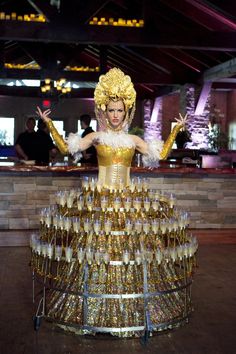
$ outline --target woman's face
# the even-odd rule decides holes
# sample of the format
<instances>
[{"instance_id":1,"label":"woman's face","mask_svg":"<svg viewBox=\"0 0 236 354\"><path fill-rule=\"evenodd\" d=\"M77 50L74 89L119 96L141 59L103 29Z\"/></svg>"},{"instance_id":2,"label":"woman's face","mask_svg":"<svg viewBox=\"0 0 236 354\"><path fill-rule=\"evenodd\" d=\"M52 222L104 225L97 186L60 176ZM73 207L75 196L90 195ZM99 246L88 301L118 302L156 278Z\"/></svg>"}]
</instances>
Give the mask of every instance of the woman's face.
<instances>
[{"instance_id":1,"label":"woman's face","mask_svg":"<svg viewBox=\"0 0 236 354\"><path fill-rule=\"evenodd\" d=\"M107 107L106 113L111 127L115 129L116 128L118 128L123 121L125 116L125 111L123 102L120 100L118 101L110 101Z\"/></svg>"}]
</instances>

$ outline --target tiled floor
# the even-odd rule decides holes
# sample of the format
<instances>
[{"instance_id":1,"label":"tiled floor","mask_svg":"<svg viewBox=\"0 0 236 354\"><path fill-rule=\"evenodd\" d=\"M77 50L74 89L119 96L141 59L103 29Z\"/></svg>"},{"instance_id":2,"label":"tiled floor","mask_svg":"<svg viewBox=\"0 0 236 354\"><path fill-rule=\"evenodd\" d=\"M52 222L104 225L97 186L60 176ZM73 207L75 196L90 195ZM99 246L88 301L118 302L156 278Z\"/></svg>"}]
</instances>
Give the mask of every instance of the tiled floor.
<instances>
[{"instance_id":1,"label":"tiled floor","mask_svg":"<svg viewBox=\"0 0 236 354\"><path fill-rule=\"evenodd\" d=\"M174 331L157 335L149 339L145 346L137 339L120 340L109 336L84 337L74 336L60 331L44 320L41 325L39 331L34 331L32 317L34 313L31 296L32 284L29 263L30 254L27 247L0 247L0 254L1 263L0 272L0 354L106 354L110 353L115 354L125 353L134 354L144 353L173 354L231 354L236 353L236 279L235 275L236 267L236 242L235 232L224 231L214 239L215 233L210 237L211 232L203 231L198 233L200 242L198 257L198 265L193 286L193 300L195 309L189 324Z\"/></svg>"}]
</instances>

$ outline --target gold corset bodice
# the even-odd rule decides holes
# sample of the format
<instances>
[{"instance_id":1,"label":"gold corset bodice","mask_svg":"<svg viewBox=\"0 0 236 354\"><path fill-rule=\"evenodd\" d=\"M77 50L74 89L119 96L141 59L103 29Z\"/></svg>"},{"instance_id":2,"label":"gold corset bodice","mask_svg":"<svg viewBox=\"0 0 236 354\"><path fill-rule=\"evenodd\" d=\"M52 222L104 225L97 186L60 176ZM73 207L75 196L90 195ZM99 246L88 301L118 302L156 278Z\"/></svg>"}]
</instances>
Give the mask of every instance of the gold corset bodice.
<instances>
[{"instance_id":1,"label":"gold corset bodice","mask_svg":"<svg viewBox=\"0 0 236 354\"><path fill-rule=\"evenodd\" d=\"M113 147L106 145L98 145L96 146L99 169L98 182L99 186L110 187L116 187L121 184L125 185L129 185L130 177L130 168L135 149L134 148L126 147L113 148Z\"/></svg>"}]
</instances>

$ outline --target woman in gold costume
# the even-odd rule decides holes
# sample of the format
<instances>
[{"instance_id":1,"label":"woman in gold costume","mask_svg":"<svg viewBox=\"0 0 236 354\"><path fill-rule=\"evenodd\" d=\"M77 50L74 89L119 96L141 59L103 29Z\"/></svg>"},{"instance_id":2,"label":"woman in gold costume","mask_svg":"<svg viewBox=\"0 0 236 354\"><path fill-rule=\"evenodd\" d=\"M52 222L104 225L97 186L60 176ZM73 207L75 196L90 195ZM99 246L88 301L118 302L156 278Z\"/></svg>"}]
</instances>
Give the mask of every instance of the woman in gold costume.
<instances>
[{"instance_id":1,"label":"woman in gold costume","mask_svg":"<svg viewBox=\"0 0 236 354\"><path fill-rule=\"evenodd\" d=\"M44 278L44 288L50 288L44 295L43 315L65 329L80 334L103 332L123 337L142 335L145 331L150 332L173 328L188 320L192 309L190 291L198 241L187 232L188 218L186 212L176 209L174 195L167 196L154 189L150 189L146 179L130 178L130 168L135 149L142 154L144 166L157 166L160 159L166 159L178 132L184 126L186 118L181 116L166 142L157 141L147 142L136 136L127 133L135 111L136 93L130 78L117 68L113 68L100 78L94 93L95 110L101 131L88 134L84 139L75 134L70 134L66 142L62 140L49 117L50 110L42 112L38 107L38 114L47 124L58 147L63 154L72 154L78 161L81 152L94 145L97 151L99 170L98 179L82 180L80 189L56 193L57 205L42 211L40 233L39 237L32 237L32 267L37 276Z\"/></svg>"}]
</instances>

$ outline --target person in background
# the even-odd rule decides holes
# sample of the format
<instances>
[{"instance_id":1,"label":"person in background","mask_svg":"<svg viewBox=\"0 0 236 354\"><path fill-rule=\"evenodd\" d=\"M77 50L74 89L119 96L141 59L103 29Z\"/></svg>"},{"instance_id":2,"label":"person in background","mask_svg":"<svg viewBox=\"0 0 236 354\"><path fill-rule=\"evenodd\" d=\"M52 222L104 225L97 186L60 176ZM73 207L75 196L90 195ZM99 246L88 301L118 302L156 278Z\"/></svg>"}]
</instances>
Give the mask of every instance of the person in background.
<instances>
[{"instance_id":1,"label":"person in background","mask_svg":"<svg viewBox=\"0 0 236 354\"><path fill-rule=\"evenodd\" d=\"M92 146L86 150L82 152L83 157L81 158L79 162L84 163L96 164L97 166L97 155L96 150L94 146ZM86 114L84 114L80 116L80 121L81 129L84 129L84 131L81 136L82 138L91 133L95 131L90 127L91 119L90 115Z\"/></svg>"},{"instance_id":2,"label":"person in background","mask_svg":"<svg viewBox=\"0 0 236 354\"><path fill-rule=\"evenodd\" d=\"M23 160L34 160L34 152L32 149L32 145L34 141L36 132L35 131L35 127L36 123L35 118L31 117L29 117L26 122L25 127L26 125L26 130L23 132L19 134L15 143L15 150L18 157Z\"/></svg>"},{"instance_id":3,"label":"person in background","mask_svg":"<svg viewBox=\"0 0 236 354\"><path fill-rule=\"evenodd\" d=\"M191 142L191 138L189 132L186 130L180 130L177 135L175 140L177 147L177 149L182 149L186 148L187 143L190 142Z\"/></svg>"},{"instance_id":4,"label":"person in background","mask_svg":"<svg viewBox=\"0 0 236 354\"><path fill-rule=\"evenodd\" d=\"M44 165L49 163L50 159L54 159L58 151L54 144L52 139L49 133L46 123L41 119L39 119L37 125L38 130L35 134L34 141L32 145L33 152L34 156L34 160L36 161L36 164Z\"/></svg>"}]
</instances>

